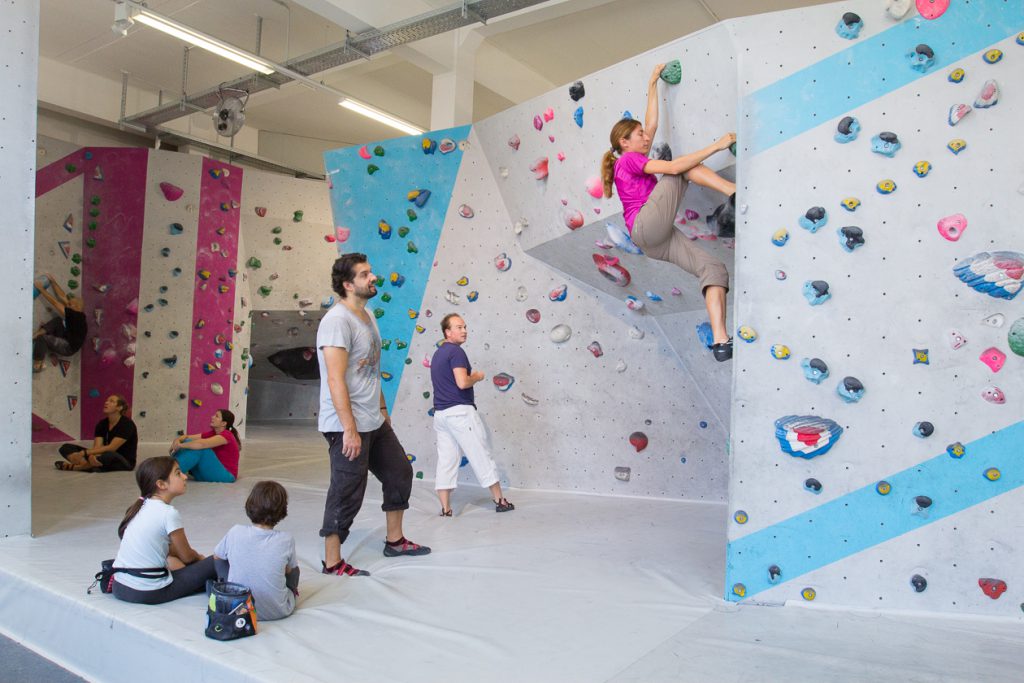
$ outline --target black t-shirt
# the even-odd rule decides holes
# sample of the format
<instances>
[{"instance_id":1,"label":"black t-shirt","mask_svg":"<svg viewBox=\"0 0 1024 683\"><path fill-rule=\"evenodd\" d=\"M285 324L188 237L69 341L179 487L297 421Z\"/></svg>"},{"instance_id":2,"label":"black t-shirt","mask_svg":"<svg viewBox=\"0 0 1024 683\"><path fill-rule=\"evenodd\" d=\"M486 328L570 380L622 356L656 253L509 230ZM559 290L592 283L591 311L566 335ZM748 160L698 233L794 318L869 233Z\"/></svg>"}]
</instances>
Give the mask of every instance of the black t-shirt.
<instances>
[{"instance_id":1,"label":"black t-shirt","mask_svg":"<svg viewBox=\"0 0 1024 683\"><path fill-rule=\"evenodd\" d=\"M65 323L66 333L65 337L70 344L72 353L76 352L81 349L86 340L87 332L87 319L85 313L73 310L65 306Z\"/></svg>"},{"instance_id":2,"label":"black t-shirt","mask_svg":"<svg viewBox=\"0 0 1024 683\"><path fill-rule=\"evenodd\" d=\"M129 463L134 468L136 462L138 441L137 428L130 418L122 416L114 426L110 429L108 419L104 417L96 425L94 437L103 439L103 444L108 445L115 438L125 438L125 443L117 450Z\"/></svg>"}]
</instances>

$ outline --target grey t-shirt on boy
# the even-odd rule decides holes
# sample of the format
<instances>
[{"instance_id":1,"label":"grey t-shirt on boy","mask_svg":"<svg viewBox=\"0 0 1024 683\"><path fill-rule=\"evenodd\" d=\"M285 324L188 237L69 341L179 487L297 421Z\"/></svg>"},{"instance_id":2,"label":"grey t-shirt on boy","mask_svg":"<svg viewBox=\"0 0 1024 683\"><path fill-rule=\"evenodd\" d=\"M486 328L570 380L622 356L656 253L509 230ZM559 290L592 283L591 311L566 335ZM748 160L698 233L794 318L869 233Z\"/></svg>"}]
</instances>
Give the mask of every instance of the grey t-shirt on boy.
<instances>
[{"instance_id":1,"label":"grey t-shirt on boy","mask_svg":"<svg viewBox=\"0 0 1024 683\"><path fill-rule=\"evenodd\" d=\"M325 314L320 323L317 334L317 352L320 371L320 408L318 420L319 431L323 433L345 431L334 407L329 388L323 351L324 347L338 347L348 350L348 362L345 378L353 414L358 432L369 432L378 429L384 421L380 408L380 372L381 338L373 313L367 313L368 321L363 321L343 304L338 304Z\"/></svg>"},{"instance_id":2,"label":"grey t-shirt on boy","mask_svg":"<svg viewBox=\"0 0 1024 683\"><path fill-rule=\"evenodd\" d=\"M285 583L285 572L297 566L294 538L289 533L272 529L266 529L250 525L234 525L214 549L215 556L227 560L230 566L228 580L249 587L253 594L257 616L260 620L273 620L289 616L295 609L295 596Z\"/></svg>"}]
</instances>

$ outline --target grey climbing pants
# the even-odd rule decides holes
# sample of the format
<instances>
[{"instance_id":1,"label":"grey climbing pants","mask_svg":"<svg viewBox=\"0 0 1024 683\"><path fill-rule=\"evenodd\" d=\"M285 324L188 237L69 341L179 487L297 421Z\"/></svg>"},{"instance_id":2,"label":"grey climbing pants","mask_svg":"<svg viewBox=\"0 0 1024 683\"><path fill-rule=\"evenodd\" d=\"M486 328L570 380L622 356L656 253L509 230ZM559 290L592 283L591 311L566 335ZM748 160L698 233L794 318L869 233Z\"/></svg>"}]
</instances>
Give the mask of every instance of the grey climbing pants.
<instances>
[{"instance_id":1,"label":"grey climbing pants","mask_svg":"<svg viewBox=\"0 0 1024 683\"><path fill-rule=\"evenodd\" d=\"M702 295L708 286L720 286L729 289L729 276L725 264L701 249L673 226L678 207L689 183L680 175L664 175L659 181L646 202L635 217L631 236L633 241L648 257L672 263L698 278Z\"/></svg>"},{"instance_id":2,"label":"grey climbing pants","mask_svg":"<svg viewBox=\"0 0 1024 683\"><path fill-rule=\"evenodd\" d=\"M48 350L60 356L70 356L76 351L72 349L70 342L64 337L65 331L64 321L62 317L55 317L42 326L45 333L33 340L33 361L43 361Z\"/></svg>"}]
</instances>

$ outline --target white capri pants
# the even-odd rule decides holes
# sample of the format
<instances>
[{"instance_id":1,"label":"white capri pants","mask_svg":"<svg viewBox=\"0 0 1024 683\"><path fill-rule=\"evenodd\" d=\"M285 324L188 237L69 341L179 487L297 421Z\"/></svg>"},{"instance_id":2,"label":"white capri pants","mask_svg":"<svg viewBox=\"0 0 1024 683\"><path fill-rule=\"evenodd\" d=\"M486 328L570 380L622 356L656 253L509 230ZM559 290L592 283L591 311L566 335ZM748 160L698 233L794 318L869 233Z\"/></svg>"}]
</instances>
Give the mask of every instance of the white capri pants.
<instances>
[{"instance_id":1,"label":"white capri pants","mask_svg":"<svg viewBox=\"0 0 1024 683\"><path fill-rule=\"evenodd\" d=\"M497 469L491 454L491 446L489 432L478 411L471 405L457 405L434 413L434 428L436 433L438 454L435 481L435 490L457 489L458 472L462 453L466 456L481 486L489 487L498 482Z\"/></svg>"}]
</instances>

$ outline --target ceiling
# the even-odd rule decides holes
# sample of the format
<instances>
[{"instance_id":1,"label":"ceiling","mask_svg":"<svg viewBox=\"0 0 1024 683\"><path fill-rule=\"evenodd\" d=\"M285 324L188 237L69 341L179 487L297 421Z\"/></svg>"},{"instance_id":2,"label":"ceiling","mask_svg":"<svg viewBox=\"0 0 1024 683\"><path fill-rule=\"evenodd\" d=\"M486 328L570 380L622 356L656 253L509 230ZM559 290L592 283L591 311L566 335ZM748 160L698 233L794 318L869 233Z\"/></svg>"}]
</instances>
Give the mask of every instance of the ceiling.
<instances>
[{"instance_id":1,"label":"ceiling","mask_svg":"<svg viewBox=\"0 0 1024 683\"><path fill-rule=\"evenodd\" d=\"M820 0L551 0L529 9L491 20L488 25L473 29L481 39L474 55L473 121L483 119L527 99L722 20L752 14L822 4ZM261 55L279 63L343 41L347 31L357 33L454 4L452 0L164 0L149 0L148 7L194 28L255 53L258 17L262 17ZM165 93L164 102L175 101L182 88L182 42L137 23L124 38L110 32L114 9L113 0L41 0L40 52L43 57L117 81L127 71L131 85ZM432 75L449 70L455 62L455 34L446 34L422 40L316 75L317 80L427 129L431 126ZM248 124L261 130L323 142L326 148L353 145L395 136L395 131L338 107L334 97L294 83L254 95L246 111ZM247 74L244 68L200 50L190 51L187 92L194 93Z\"/></svg>"}]
</instances>

